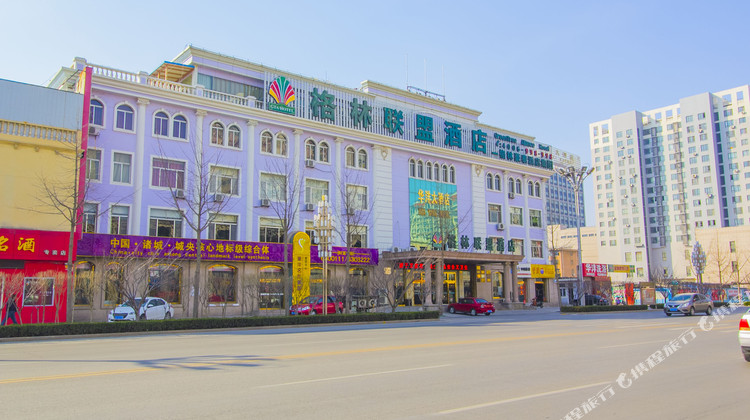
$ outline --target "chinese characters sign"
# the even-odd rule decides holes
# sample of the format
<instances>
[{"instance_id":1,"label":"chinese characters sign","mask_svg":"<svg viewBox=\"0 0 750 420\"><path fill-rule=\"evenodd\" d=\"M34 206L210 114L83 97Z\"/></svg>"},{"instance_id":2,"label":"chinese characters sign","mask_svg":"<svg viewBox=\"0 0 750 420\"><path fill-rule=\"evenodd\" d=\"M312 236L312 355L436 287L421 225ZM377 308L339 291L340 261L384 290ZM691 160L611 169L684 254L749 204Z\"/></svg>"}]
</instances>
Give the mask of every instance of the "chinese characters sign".
<instances>
[{"instance_id":1,"label":"chinese characters sign","mask_svg":"<svg viewBox=\"0 0 750 420\"><path fill-rule=\"evenodd\" d=\"M413 178L409 178L410 211L410 225L411 247L441 248L444 244L450 248L454 248L456 239L458 225L457 218L457 186Z\"/></svg>"},{"instance_id":2,"label":"chinese characters sign","mask_svg":"<svg viewBox=\"0 0 750 420\"><path fill-rule=\"evenodd\" d=\"M584 277L590 277L607 276L608 268L607 264L583 263L583 270L582 272Z\"/></svg>"},{"instance_id":3,"label":"chinese characters sign","mask_svg":"<svg viewBox=\"0 0 750 420\"><path fill-rule=\"evenodd\" d=\"M67 260L69 234L65 232L30 230L8 229L0 229L0 259L32 260L55 261L63 261Z\"/></svg>"}]
</instances>

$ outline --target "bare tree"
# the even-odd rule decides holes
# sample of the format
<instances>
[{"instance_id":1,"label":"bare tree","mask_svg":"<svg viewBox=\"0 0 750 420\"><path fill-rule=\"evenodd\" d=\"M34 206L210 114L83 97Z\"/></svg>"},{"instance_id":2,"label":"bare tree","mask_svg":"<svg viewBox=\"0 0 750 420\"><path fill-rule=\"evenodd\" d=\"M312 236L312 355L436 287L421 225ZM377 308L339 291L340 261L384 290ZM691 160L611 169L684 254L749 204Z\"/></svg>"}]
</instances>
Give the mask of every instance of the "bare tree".
<instances>
[{"instance_id":1,"label":"bare tree","mask_svg":"<svg viewBox=\"0 0 750 420\"><path fill-rule=\"evenodd\" d=\"M256 315L259 309L256 305L260 298L260 290L259 279L255 276L244 274L239 279L239 293L241 297L241 310L242 314L247 314Z\"/></svg>"},{"instance_id":2,"label":"bare tree","mask_svg":"<svg viewBox=\"0 0 750 420\"><path fill-rule=\"evenodd\" d=\"M731 282L732 260L729 248L729 244L722 246L719 242L718 232L716 237L709 245L706 254L706 268L703 277L706 278L717 279L719 284L723 287L723 284Z\"/></svg>"},{"instance_id":3,"label":"bare tree","mask_svg":"<svg viewBox=\"0 0 750 420\"><path fill-rule=\"evenodd\" d=\"M414 285L423 280L422 272L419 268L409 269L406 268L398 269L394 266L397 262L396 257L390 252L383 252L377 266L373 267L370 279L370 288L380 297L385 297L391 312L395 312L396 308L404 302L405 295L407 290L411 289ZM426 264L430 264L431 260L427 255L427 250L413 251L414 255L410 260L410 264L414 267L422 267Z\"/></svg>"},{"instance_id":4,"label":"bare tree","mask_svg":"<svg viewBox=\"0 0 750 420\"><path fill-rule=\"evenodd\" d=\"M571 238L564 239L560 236L563 229L561 225L557 224L558 225L547 225L547 236L549 253L552 259L552 263L555 268L555 278L558 279L561 277L560 268L558 262L558 256L562 250L576 249L577 245Z\"/></svg>"}]
</instances>

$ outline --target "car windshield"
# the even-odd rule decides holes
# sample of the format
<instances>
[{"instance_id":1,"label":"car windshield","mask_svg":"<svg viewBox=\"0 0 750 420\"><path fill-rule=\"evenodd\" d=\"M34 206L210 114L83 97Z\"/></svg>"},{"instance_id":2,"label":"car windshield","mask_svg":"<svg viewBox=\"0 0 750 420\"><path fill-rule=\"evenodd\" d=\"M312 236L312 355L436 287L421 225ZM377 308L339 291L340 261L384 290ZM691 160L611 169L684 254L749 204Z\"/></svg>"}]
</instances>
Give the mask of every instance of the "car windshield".
<instances>
[{"instance_id":1,"label":"car windshield","mask_svg":"<svg viewBox=\"0 0 750 420\"><path fill-rule=\"evenodd\" d=\"M134 300L136 307L138 307L142 305L141 300L142 299L138 298ZM118 306L123 307L130 307L130 302L127 301L122 303Z\"/></svg>"},{"instance_id":2,"label":"car windshield","mask_svg":"<svg viewBox=\"0 0 750 420\"><path fill-rule=\"evenodd\" d=\"M682 295L677 295L672 298L671 301L686 301L690 299L692 295L688 294L680 294Z\"/></svg>"},{"instance_id":3,"label":"car windshield","mask_svg":"<svg viewBox=\"0 0 750 420\"><path fill-rule=\"evenodd\" d=\"M320 297L316 297L308 296L300 301L300 304L312 304L317 303L320 299Z\"/></svg>"}]
</instances>

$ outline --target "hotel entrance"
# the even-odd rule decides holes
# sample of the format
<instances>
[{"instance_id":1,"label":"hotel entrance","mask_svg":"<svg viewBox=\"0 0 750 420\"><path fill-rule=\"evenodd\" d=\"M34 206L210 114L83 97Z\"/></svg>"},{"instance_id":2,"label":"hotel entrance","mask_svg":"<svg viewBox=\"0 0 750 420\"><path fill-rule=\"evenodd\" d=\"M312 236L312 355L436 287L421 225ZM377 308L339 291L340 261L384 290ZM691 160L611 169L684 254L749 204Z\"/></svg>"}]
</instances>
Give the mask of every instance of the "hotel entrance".
<instances>
[{"instance_id":1,"label":"hotel entrance","mask_svg":"<svg viewBox=\"0 0 750 420\"><path fill-rule=\"evenodd\" d=\"M456 288L458 273L456 272L444 272L443 297L443 303L446 304L453 303L457 302Z\"/></svg>"}]
</instances>

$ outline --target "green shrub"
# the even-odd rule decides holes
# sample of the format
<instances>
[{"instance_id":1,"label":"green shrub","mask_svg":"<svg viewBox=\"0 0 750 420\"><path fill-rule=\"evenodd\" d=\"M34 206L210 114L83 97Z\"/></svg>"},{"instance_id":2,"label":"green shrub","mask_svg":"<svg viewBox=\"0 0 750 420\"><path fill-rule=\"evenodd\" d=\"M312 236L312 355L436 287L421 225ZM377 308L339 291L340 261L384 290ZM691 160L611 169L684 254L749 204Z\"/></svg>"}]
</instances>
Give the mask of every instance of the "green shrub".
<instances>
[{"instance_id":1,"label":"green shrub","mask_svg":"<svg viewBox=\"0 0 750 420\"><path fill-rule=\"evenodd\" d=\"M561 312L601 312L624 311L645 310L649 307L646 305L592 305L590 306L562 306L560 309Z\"/></svg>"},{"instance_id":2,"label":"green shrub","mask_svg":"<svg viewBox=\"0 0 750 420\"><path fill-rule=\"evenodd\" d=\"M130 322L99 322L52 324L39 324L11 325L0 327L0 338L79 335L163 331L216 329L221 328L236 328L325 324L408 320L437 319L442 315L439 311L421 311L417 312L334 314L330 315L302 316L257 317L178 319Z\"/></svg>"}]
</instances>

